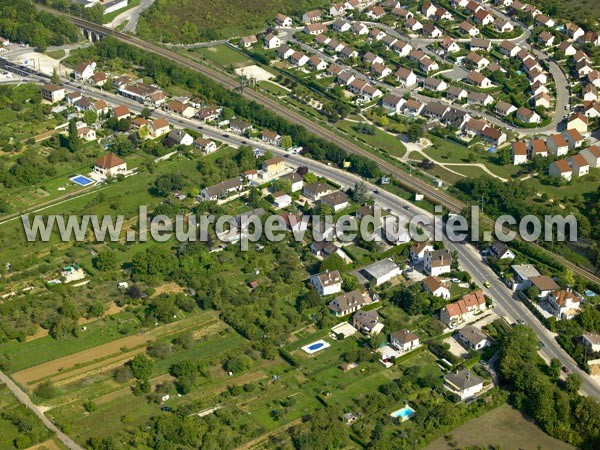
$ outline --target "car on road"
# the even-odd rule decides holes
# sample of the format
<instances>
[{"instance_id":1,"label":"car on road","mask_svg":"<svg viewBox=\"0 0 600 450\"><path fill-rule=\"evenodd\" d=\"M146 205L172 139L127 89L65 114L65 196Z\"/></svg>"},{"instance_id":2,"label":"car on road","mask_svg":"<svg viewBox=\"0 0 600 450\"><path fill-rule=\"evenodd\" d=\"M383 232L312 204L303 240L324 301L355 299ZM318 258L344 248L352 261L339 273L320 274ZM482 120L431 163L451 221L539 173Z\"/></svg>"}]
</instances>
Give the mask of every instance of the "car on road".
<instances>
[{"instance_id":1,"label":"car on road","mask_svg":"<svg viewBox=\"0 0 600 450\"><path fill-rule=\"evenodd\" d=\"M386 211L390 213L392 212L392 209L391 208L387 208Z\"/></svg>"},{"instance_id":2,"label":"car on road","mask_svg":"<svg viewBox=\"0 0 600 450\"><path fill-rule=\"evenodd\" d=\"M563 365L561 368L561 369L565 374L569 374L570 372L570 371L567 367Z\"/></svg>"},{"instance_id":3,"label":"car on road","mask_svg":"<svg viewBox=\"0 0 600 450\"><path fill-rule=\"evenodd\" d=\"M379 194L379 190L375 189L372 191L374 195L375 193L376 195Z\"/></svg>"},{"instance_id":4,"label":"car on road","mask_svg":"<svg viewBox=\"0 0 600 450\"><path fill-rule=\"evenodd\" d=\"M490 288L491 286L490 282L486 280L486 282L485 280L483 284L486 288Z\"/></svg>"},{"instance_id":5,"label":"car on road","mask_svg":"<svg viewBox=\"0 0 600 450\"><path fill-rule=\"evenodd\" d=\"M524 325L525 323L525 322L522 318L518 318L520 319L517 319L517 323L521 325Z\"/></svg>"},{"instance_id":6,"label":"car on road","mask_svg":"<svg viewBox=\"0 0 600 450\"><path fill-rule=\"evenodd\" d=\"M545 346L544 342L540 340L539 343L540 347L542 348L546 347Z\"/></svg>"},{"instance_id":7,"label":"car on road","mask_svg":"<svg viewBox=\"0 0 600 450\"><path fill-rule=\"evenodd\" d=\"M405 210L409 210L410 208L410 206L408 205L404 205L403 208Z\"/></svg>"},{"instance_id":8,"label":"car on road","mask_svg":"<svg viewBox=\"0 0 600 450\"><path fill-rule=\"evenodd\" d=\"M230 134L223 134L222 137L227 138L231 137L228 135Z\"/></svg>"}]
</instances>

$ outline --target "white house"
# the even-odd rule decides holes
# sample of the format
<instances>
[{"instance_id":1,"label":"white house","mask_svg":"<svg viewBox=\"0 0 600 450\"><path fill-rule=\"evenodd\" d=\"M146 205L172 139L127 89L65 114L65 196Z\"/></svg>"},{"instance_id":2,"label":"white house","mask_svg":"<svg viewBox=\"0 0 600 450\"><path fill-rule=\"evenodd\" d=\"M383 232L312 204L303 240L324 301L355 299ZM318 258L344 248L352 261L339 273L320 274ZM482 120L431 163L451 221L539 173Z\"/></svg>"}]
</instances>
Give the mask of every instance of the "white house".
<instances>
[{"instance_id":1,"label":"white house","mask_svg":"<svg viewBox=\"0 0 600 450\"><path fill-rule=\"evenodd\" d=\"M113 177L127 172L127 163L116 155L111 152L107 152L106 154L97 160L94 164L93 171L98 174L105 177Z\"/></svg>"},{"instance_id":2,"label":"white house","mask_svg":"<svg viewBox=\"0 0 600 450\"><path fill-rule=\"evenodd\" d=\"M279 26L288 28L292 26L293 22L292 18L288 16L281 14L277 14L275 21Z\"/></svg>"},{"instance_id":3,"label":"white house","mask_svg":"<svg viewBox=\"0 0 600 450\"><path fill-rule=\"evenodd\" d=\"M339 272L336 270L334 271L328 271L313 275L310 278L310 282L315 288L319 294L323 296L335 294L342 291L342 278Z\"/></svg>"},{"instance_id":4,"label":"white house","mask_svg":"<svg viewBox=\"0 0 600 450\"><path fill-rule=\"evenodd\" d=\"M450 299L451 294L447 284L439 278L430 276L423 279L422 283L425 290L426 291L431 294L435 297L441 297L447 300Z\"/></svg>"},{"instance_id":5,"label":"white house","mask_svg":"<svg viewBox=\"0 0 600 450\"><path fill-rule=\"evenodd\" d=\"M580 153L586 160L591 167L596 168L600 168L600 148L597 146L591 146L583 150Z\"/></svg>"},{"instance_id":6,"label":"white house","mask_svg":"<svg viewBox=\"0 0 600 450\"><path fill-rule=\"evenodd\" d=\"M328 305L329 309L338 317L342 317L355 312L363 308L363 306L370 304L373 300L367 291L363 292L359 289L355 290L336 297Z\"/></svg>"},{"instance_id":7,"label":"white house","mask_svg":"<svg viewBox=\"0 0 600 450\"><path fill-rule=\"evenodd\" d=\"M527 157L528 155L526 143L522 141L514 142L512 148L513 161L513 165L518 165L527 163Z\"/></svg>"},{"instance_id":8,"label":"white house","mask_svg":"<svg viewBox=\"0 0 600 450\"><path fill-rule=\"evenodd\" d=\"M83 62L77 65L74 70L74 76L76 80L86 81L93 76L96 69L96 62L90 61L86 61L88 62Z\"/></svg>"},{"instance_id":9,"label":"white house","mask_svg":"<svg viewBox=\"0 0 600 450\"><path fill-rule=\"evenodd\" d=\"M475 313L485 310L487 306L485 297L482 291L480 290L465 295L459 300L453 303L448 304L440 310L440 320L447 326L454 329L458 324L471 321L475 318Z\"/></svg>"},{"instance_id":10,"label":"white house","mask_svg":"<svg viewBox=\"0 0 600 450\"><path fill-rule=\"evenodd\" d=\"M471 325L467 324L456 333L456 336L461 343L469 350L480 350L490 344L490 340L488 336L483 332L479 329Z\"/></svg>"},{"instance_id":11,"label":"white house","mask_svg":"<svg viewBox=\"0 0 600 450\"><path fill-rule=\"evenodd\" d=\"M568 158L568 162L572 169L574 176L579 177L587 175L589 172L590 167L585 157L581 153L572 156Z\"/></svg>"},{"instance_id":12,"label":"white house","mask_svg":"<svg viewBox=\"0 0 600 450\"><path fill-rule=\"evenodd\" d=\"M483 379L472 373L469 370L465 369L456 372L444 375L444 387L451 392L459 396L463 400L474 396L483 390Z\"/></svg>"},{"instance_id":13,"label":"white house","mask_svg":"<svg viewBox=\"0 0 600 450\"><path fill-rule=\"evenodd\" d=\"M548 302L551 312L558 320L565 319L569 320L579 313L581 305L580 299L575 296L574 292L570 289L562 289L551 294L548 298Z\"/></svg>"},{"instance_id":14,"label":"white house","mask_svg":"<svg viewBox=\"0 0 600 450\"><path fill-rule=\"evenodd\" d=\"M281 46L281 42L280 38L272 33L270 33L265 36L264 41L265 48L270 49L272 49L277 48Z\"/></svg>"},{"instance_id":15,"label":"white house","mask_svg":"<svg viewBox=\"0 0 600 450\"><path fill-rule=\"evenodd\" d=\"M433 245L427 242L419 242L415 244L410 248L410 256L413 262L413 264L417 264L424 261L426 253L434 250Z\"/></svg>"},{"instance_id":16,"label":"white house","mask_svg":"<svg viewBox=\"0 0 600 450\"><path fill-rule=\"evenodd\" d=\"M410 351L418 347L420 344L419 338L414 334L407 329L403 329L396 332L390 334L389 341L390 345L394 348L403 353Z\"/></svg>"},{"instance_id":17,"label":"white house","mask_svg":"<svg viewBox=\"0 0 600 450\"><path fill-rule=\"evenodd\" d=\"M569 146L567 141L563 135L559 134L555 134L550 136L546 139L546 143L549 153L557 157L563 156L567 154L569 150Z\"/></svg>"},{"instance_id":18,"label":"white house","mask_svg":"<svg viewBox=\"0 0 600 450\"><path fill-rule=\"evenodd\" d=\"M572 179L573 173L571 167L566 160L562 159L563 160L558 160L551 163L549 167L549 176L557 176L569 181Z\"/></svg>"},{"instance_id":19,"label":"white house","mask_svg":"<svg viewBox=\"0 0 600 450\"><path fill-rule=\"evenodd\" d=\"M425 271L428 275L433 276L438 276L442 274L450 272L451 270L452 257L448 249L444 249L438 250L428 251L425 253L424 266Z\"/></svg>"}]
</instances>

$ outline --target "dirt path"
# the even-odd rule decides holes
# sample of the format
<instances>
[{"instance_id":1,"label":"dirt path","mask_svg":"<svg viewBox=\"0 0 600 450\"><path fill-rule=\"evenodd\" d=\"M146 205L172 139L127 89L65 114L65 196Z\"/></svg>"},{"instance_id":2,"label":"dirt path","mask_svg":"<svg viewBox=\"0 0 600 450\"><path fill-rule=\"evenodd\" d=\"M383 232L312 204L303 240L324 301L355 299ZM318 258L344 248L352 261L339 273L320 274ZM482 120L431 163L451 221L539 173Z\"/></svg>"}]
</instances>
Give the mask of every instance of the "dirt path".
<instances>
[{"instance_id":1,"label":"dirt path","mask_svg":"<svg viewBox=\"0 0 600 450\"><path fill-rule=\"evenodd\" d=\"M35 445L25 450L39 450L43 449L52 450L61 450L61 449L56 443L53 438L43 442Z\"/></svg>"},{"instance_id":2,"label":"dirt path","mask_svg":"<svg viewBox=\"0 0 600 450\"><path fill-rule=\"evenodd\" d=\"M243 445L237 448L236 450L248 450L253 447L258 445L271 436L275 435L288 430L293 427L300 424L302 422L302 418L299 418L282 426L278 428L249 441Z\"/></svg>"}]
</instances>

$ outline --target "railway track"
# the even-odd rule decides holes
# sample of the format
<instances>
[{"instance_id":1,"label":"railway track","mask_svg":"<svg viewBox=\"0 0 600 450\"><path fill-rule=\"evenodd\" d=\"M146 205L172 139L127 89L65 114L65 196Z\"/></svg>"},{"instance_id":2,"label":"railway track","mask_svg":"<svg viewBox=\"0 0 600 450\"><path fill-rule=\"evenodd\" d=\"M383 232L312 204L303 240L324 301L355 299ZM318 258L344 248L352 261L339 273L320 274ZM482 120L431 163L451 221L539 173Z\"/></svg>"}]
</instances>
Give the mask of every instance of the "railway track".
<instances>
[{"instance_id":1,"label":"railway track","mask_svg":"<svg viewBox=\"0 0 600 450\"><path fill-rule=\"evenodd\" d=\"M264 106L292 123L303 126L314 134L335 144L348 152L366 157L377 163L381 170L394 176L400 184L412 191L418 191L433 202L442 205L451 212L459 212L468 207L465 203L438 189L421 179L411 176L401 169L385 160L374 155L330 130L283 106L271 98L253 90L247 88L241 95ZM237 89L239 85L237 81L225 74L205 65L192 61L185 57L172 51L130 35L122 33L74 16L68 16L69 20L75 25L106 36L112 36L121 41L141 49L157 54L200 73L218 82L229 89ZM600 277L560 256L553 253L534 243L530 243L546 254L553 257L564 266L585 279L600 285ZM67 16L67 14L35 3L37 8L48 13L56 15ZM495 222L489 218L482 218L482 221L493 228ZM511 231L504 227L505 232Z\"/></svg>"}]
</instances>

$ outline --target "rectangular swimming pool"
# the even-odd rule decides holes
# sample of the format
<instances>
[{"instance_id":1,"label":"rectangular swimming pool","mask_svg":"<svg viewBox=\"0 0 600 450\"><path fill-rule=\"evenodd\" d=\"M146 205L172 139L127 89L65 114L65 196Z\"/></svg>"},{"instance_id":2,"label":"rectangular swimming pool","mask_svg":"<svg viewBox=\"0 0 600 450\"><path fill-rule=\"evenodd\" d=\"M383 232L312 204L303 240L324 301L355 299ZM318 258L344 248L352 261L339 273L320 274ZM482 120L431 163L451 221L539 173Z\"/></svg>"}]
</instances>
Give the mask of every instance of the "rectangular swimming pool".
<instances>
[{"instance_id":1,"label":"rectangular swimming pool","mask_svg":"<svg viewBox=\"0 0 600 450\"><path fill-rule=\"evenodd\" d=\"M94 183L94 180L91 179L81 175L72 176L69 180L74 183L79 185L84 186L84 187Z\"/></svg>"},{"instance_id":2,"label":"rectangular swimming pool","mask_svg":"<svg viewBox=\"0 0 600 450\"><path fill-rule=\"evenodd\" d=\"M390 414L392 417L397 419L402 422L407 420L411 418L415 415L415 410L410 407L408 405L396 411L395 411Z\"/></svg>"}]
</instances>

